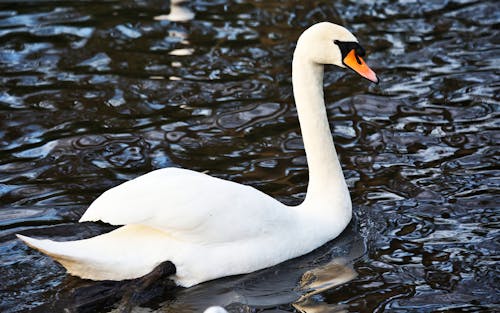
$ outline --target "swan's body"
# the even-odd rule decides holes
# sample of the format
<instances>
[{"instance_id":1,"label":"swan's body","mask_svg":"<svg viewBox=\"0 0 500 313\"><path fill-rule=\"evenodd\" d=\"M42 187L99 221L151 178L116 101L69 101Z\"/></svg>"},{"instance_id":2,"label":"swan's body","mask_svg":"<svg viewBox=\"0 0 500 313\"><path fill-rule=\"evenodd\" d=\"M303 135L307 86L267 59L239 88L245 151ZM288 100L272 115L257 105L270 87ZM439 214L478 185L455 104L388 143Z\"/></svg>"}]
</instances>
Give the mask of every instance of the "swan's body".
<instances>
[{"instance_id":1,"label":"swan's body","mask_svg":"<svg viewBox=\"0 0 500 313\"><path fill-rule=\"evenodd\" d=\"M80 221L102 221L115 225L125 225L111 232L84 240L61 242L35 239L18 235L27 244L49 255L65 266L70 273L85 278L97 280L117 280L137 278L147 274L163 261L170 261L176 266L176 273L172 277L179 285L187 287L208 280L230 275L252 272L307 253L339 235L351 220L351 201L331 135L324 104L322 87L323 73L323 64L347 65L344 41L349 44L357 43L357 39L343 27L328 23L321 23L313 26L300 37L294 54L293 69L294 93L309 166L309 185L305 201L298 206L290 207L251 187L220 179L185 169L169 168L157 170L122 184L107 191L93 202ZM375 81L374 73L364 73L352 67L366 78Z\"/></svg>"}]
</instances>

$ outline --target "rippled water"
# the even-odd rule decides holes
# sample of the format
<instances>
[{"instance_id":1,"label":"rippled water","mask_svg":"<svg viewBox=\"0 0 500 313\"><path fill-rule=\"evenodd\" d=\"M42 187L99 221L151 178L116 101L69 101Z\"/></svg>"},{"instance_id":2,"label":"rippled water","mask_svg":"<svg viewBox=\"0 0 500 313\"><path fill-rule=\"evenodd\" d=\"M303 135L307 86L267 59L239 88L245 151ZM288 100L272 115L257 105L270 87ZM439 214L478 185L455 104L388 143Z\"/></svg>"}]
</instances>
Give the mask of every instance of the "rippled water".
<instances>
[{"instance_id":1,"label":"rippled water","mask_svg":"<svg viewBox=\"0 0 500 313\"><path fill-rule=\"evenodd\" d=\"M139 311L139 307L166 312L195 312L213 304L224 305L233 312L366 312L495 311L499 302L498 168L500 65L500 7L497 1L195 1L107 1L0 1L0 278L1 312L108 311L112 309ZM157 168L176 165L251 185L292 205L303 200L307 182L307 168L292 96L290 63L295 41L304 28L323 19L345 25L355 33L368 51L367 60L383 80L375 87L351 73L328 67L325 77L325 94L334 137L350 188L356 217L342 236L307 256L252 274L221 279L187 289L174 288L163 279L117 283L97 283L68 276L59 265L15 239L15 233L66 240L91 236L109 230L109 226L76 222L91 201L108 188Z\"/></svg>"}]
</instances>

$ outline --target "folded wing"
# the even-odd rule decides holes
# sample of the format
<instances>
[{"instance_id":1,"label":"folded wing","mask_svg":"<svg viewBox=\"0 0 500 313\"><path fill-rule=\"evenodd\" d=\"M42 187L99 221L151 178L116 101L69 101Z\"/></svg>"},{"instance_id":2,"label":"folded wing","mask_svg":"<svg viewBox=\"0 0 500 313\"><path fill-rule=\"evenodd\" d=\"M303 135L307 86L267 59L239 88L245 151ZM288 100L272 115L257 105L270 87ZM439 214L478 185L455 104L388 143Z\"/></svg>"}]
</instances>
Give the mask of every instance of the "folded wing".
<instances>
[{"instance_id":1,"label":"folded wing","mask_svg":"<svg viewBox=\"0 0 500 313\"><path fill-rule=\"evenodd\" d=\"M239 240L264 235L271 231L279 231L283 225L291 226L293 216L290 209L269 196L251 187L216 178L194 171L175 168L167 168L154 171L122 184L107 191L94 201L82 217L79 222L100 220L115 225L122 225L133 224L144 225L162 230L176 238L193 242L215 242Z\"/></svg>"}]
</instances>

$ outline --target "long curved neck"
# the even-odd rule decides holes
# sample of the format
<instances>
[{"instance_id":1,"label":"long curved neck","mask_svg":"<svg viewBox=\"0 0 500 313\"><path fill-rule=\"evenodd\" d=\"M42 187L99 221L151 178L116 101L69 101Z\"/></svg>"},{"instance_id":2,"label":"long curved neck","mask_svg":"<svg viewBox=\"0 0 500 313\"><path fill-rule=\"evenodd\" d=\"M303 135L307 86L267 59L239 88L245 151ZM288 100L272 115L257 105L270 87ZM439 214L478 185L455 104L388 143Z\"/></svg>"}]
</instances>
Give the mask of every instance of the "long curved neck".
<instances>
[{"instance_id":1,"label":"long curved neck","mask_svg":"<svg viewBox=\"0 0 500 313\"><path fill-rule=\"evenodd\" d=\"M309 183L306 198L302 206L306 206L308 210L322 210L334 208L340 210L344 208L347 202L350 207L350 199L346 184L335 148L329 125L324 101L323 88L323 82L324 66L313 62L295 53L292 68L293 89L309 169Z\"/></svg>"}]
</instances>

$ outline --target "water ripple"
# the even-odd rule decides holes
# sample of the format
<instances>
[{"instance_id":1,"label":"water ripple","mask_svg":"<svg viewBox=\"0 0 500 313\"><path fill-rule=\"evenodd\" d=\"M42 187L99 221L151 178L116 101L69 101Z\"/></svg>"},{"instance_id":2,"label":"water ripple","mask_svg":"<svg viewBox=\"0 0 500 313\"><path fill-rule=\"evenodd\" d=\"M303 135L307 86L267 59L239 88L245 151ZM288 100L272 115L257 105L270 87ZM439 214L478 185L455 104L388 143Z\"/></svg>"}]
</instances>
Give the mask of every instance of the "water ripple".
<instances>
[{"instance_id":1,"label":"water ripple","mask_svg":"<svg viewBox=\"0 0 500 313\"><path fill-rule=\"evenodd\" d=\"M320 312L345 311L494 311L498 296L498 168L499 90L498 5L493 1L457 0L421 1L213 1L111 1L72 2L48 1L3 1L0 10L0 170L0 252L3 257L1 312L81 310L139 305L183 312L199 310L218 301L232 311ZM88 282L66 276L58 265L19 243L13 235L18 232L63 240L87 237L108 230L107 225L76 223L84 210L103 191L156 168L172 166L189 168L251 185L287 203L298 204L304 197L309 177L292 94L290 62L296 38L306 26L324 20L340 23L354 31L368 52L367 61L382 79L378 86L371 86L351 72L328 68L325 74L325 95L331 127L354 205L355 220L344 236L308 256L258 273L214 281L185 291L156 284L136 297L145 301L133 304L124 292L128 285ZM305 290L300 289L301 275L314 269L326 284ZM346 265L352 276L338 284L339 264L320 272L330 262L347 255Z\"/></svg>"}]
</instances>

